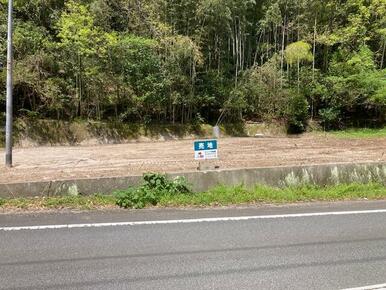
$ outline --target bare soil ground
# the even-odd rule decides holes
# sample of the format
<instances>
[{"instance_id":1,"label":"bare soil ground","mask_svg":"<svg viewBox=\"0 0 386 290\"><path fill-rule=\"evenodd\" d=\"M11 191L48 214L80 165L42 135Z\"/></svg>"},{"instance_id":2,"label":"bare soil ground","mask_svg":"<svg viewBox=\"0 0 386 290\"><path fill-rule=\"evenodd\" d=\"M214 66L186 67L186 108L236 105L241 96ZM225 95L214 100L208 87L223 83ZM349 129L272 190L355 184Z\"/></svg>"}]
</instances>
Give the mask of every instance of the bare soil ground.
<instances>
[{"instance_id":1,"label":"bare soil ground","mask_svg":"<svg viewBox=\"0 0 386 290\"><path fill-rule=\"evenodd\" d=\"M0 183L9 183L51 180L61 180L79 178L102 177L137 175L146 172L169 172L192 171L197 169L197 161L194 161L193 146L192 140L177 141L151 142L114 145L69 147L43 147L14 149L14 168L7 169L0 165ZM230 138L220 139L219 148L220 159L217 163L221 169L230 168L242 168L295 165L306 165L330 163L369 162L386 162L386 138L356 139L340 139L336 138L310 135L305 135L301 137L288 138L284 137L262 138ZM0 151L3 156L4 151Z\"/></svg>"}]
</instances>

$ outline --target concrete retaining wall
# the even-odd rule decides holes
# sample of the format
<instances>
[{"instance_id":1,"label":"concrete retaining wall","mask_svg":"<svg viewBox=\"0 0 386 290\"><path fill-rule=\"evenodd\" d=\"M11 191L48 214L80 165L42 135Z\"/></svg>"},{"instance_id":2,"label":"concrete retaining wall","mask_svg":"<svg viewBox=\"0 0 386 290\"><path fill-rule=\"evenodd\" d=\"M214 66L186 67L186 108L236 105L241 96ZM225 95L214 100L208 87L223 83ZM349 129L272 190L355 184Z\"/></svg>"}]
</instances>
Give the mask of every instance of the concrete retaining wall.
<instances>
[{"instance_id":1,"label":"concrete retaining wall","mask_svg":"<svg viewBox=\"0 0 386 290\"><path fill-rule=\"evenodd\" d=\"M355 182L362 183L377 182L386 183L386 163L367 163L365 164L336 164L290 167L278 167L243 169L223 170L203 172L192 172L177 174L170 174L171 177L181 176L185 176L192 185L195 191L205 191L220 184L229 185L238 185L243 184L249 188L257 184L261 184L279 187L300 185L304 184L321 185L332 185L342 183L351 183ZM0 184L0 197L4 198L15 197L50 196L59 195L93 194L97 193L110 194L115 191L140 184L142 181L142 176L130 176L126 177L102 178L45 182L20 183L16 184Z\"/></svg>"}]
</instances>

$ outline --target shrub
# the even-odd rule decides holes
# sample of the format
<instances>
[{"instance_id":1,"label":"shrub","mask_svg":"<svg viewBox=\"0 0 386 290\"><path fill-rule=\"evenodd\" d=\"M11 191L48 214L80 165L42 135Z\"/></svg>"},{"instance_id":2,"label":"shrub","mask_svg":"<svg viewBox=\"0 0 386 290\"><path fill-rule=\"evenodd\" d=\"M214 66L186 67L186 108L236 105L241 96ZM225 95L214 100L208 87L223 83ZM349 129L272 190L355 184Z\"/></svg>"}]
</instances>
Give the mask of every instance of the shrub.
<instances>
[{"instance_id":1,"label":"shrub","mask_svg":"<svg viewBox=\"0 0 386 290\"><path fill-rule=\"evenodd\" d=\"M295 94L289 99L288 104L286 115L287 115L287 129L288 133L292 134L296 134L301 133L305 131L308 117L308 113L309 105L305 97L299 94Z\"/></svg>"},{"instance_id":2,"label":"shrub","mask_svg":"<svg viewBox=\"0 0 386 290\"><path fill-rule=\"evenodd\" d=\"M181 177L178 177L172 180L169 179L165 176L167 175L150 173L143 176L144 183L139 187L135 188L133 187L126 190L117 192L115 193L117 200L117 205L124 208L133 208L138 209L146 207L148 205L157 205L163 196L168 195L186 194L191 192L190 186L186 182L185 178Z\"/></svg>"},{"instance_id":3,"label":"shrub","mask_svg":"<svg viewBox=\"0 0 386 290\"><path fill-rule=\"evenodd\" d=\"M319 114L321 121L322 124L325 130L329 130L337 127L337 126L339 122L340 112L338 109L332 108L327 108L319 110Z\"/></svg>"}]
</instances>

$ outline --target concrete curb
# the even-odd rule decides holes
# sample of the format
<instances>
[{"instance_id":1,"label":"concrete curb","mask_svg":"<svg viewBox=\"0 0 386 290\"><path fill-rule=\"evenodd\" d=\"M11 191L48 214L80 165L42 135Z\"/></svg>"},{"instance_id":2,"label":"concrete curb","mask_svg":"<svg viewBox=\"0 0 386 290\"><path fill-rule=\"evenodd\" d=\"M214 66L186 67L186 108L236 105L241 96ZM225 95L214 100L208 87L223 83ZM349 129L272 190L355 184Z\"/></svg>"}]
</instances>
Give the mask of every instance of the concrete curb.
<instances>
[{"instance_id":1,"label":"concrete curb","mask_svg":"<svg viewBox=\"0 0 386 290\"><path fill-rule=\"evenodd\" d=\"M200 172L175 173L169 174L170 177L183 176L193 185L194 191L204 191L221 184L232 186L243 184L249 188L257 184L261 184L278 187L310 184L311 185L332 185L342 183L362 183L377 182L386 183L386 163L363 163L361 164L331 164L307 166L255 168L247 169L235 169ZM62 195L93 194L97 193L110 194L115 191L125 189L131 186L139 185L142 181L142 176L127 176L125 177L95 178L91 179L67 180L36 182L5 184L0 184L0 197L4 198L17 197L49 196Z\"/></svg>"}]
</instances>

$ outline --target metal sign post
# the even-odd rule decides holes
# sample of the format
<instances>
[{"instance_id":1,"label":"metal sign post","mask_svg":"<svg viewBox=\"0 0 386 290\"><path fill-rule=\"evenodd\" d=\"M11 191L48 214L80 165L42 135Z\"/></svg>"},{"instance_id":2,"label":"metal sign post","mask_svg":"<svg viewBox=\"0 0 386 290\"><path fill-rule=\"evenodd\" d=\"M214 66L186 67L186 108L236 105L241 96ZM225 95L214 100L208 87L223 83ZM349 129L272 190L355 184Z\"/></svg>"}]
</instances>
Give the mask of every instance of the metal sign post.
<instances>
[{"instance_id":1,"label":"metal sign post","mask_svg":"<svg viewBox=\"0 0 386 290\"><path fill-rule=\"evenodd\" d=\"M13 33L13 0L8 0L8 29L7 52L7 71L6 104L6 154L5 158L7 167L12 167L12 145L13 113L13 43L12 39Z\"/></svg>"}]
</instances>

